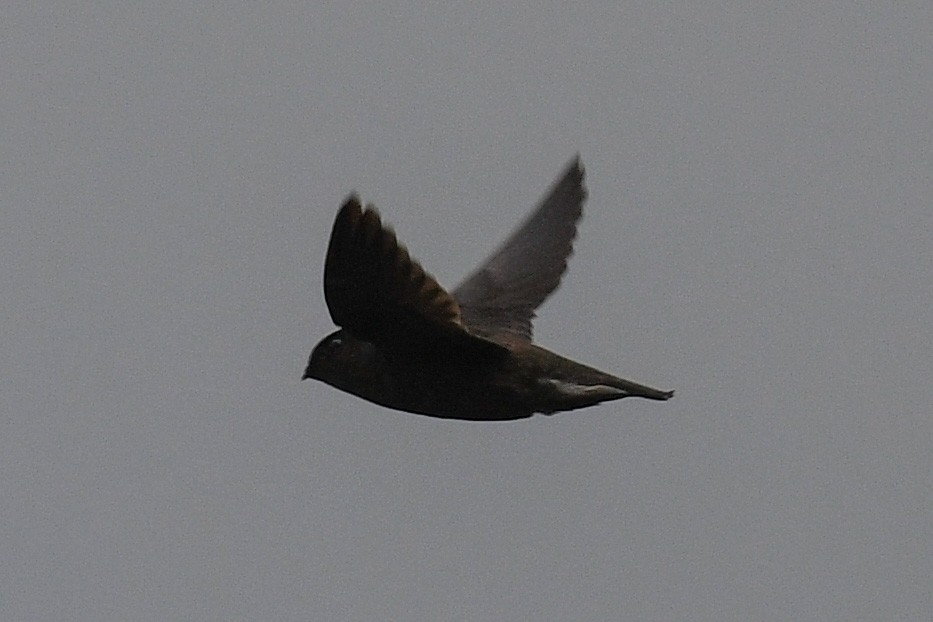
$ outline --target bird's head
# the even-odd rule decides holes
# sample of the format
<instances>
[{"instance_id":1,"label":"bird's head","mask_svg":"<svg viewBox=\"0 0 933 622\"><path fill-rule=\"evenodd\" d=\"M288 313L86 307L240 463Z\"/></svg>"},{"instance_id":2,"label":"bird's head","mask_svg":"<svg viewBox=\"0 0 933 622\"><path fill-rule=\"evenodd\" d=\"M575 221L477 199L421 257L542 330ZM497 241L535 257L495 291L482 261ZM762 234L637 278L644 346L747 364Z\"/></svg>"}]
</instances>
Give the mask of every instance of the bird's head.
<instances>
[{"instance_id":1,"label":"bird's head","mask_svg":"<svg viewBox=\"0 0 933 622\"><path fill-rule=\"evenodd\" d=\"M301 379L316 379L332 384L335 377L345 368L343 364L347 356L346 336L343 330L338 330L322 339L313 349L309 357L307 366Z\"/></svg>"},{"instance_id":2,"label":"bird's head","mask_svg":"<svg viewBox=\"0 0 933 622\"><path fill-rule=\"evenodd\" d=\"M301 380L310 378L322 381L343 390L358 394L371 382L374 349L372 345L355 337L343 330L338 330L322 339L313 349Z\"/></svg>"}]
</instances>

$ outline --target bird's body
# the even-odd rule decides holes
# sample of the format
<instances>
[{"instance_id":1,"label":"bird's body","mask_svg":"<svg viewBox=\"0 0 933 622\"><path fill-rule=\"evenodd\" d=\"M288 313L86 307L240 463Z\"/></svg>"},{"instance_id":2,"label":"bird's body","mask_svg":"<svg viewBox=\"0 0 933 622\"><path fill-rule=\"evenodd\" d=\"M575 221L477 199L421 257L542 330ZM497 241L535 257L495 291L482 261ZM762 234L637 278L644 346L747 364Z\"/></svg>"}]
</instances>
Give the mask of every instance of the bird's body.
<instances>
[{"instance_id":1,"label":"bird's body","mask_svg":"<svg viewBox=\"0 0 933 622\"><path fill-rule=\"evenodd\" d=\"M450 295L410 257L371 207L364 208L352 196L337 215L325 265L325 295L333 320L344 328L324 338L313 350L303 378L314 378L373 402L399 410L436 417L484 421L521 419L538 412L550 414L632 396L658 400L668 400L673 394L616 377L558 355L531 343L531 320L537 307L558 285L570 254L585 195L582 166L575 160L525 224L495 254Z\"/></svg>"},{"instance_id":2,"label":"bird's body","mask_svg":"<svg viewBox=\"0 0 933 622\"><path fill-rule=\"evenodd\" d=\"M389 408L436 417L470 420L508 420L528 417L537 412L549 414L579 408L634 395L657 399L668 399L670 394L618 378L558 355L536 345L517 342L500 356L479 355L452 357L443 352L398 356L395 352L355 338L342 329L329 337L324 349L341 349L340 372L332 375L323 370L316 372L318 378L338 388Z\"/></svg>"}]
</instances>

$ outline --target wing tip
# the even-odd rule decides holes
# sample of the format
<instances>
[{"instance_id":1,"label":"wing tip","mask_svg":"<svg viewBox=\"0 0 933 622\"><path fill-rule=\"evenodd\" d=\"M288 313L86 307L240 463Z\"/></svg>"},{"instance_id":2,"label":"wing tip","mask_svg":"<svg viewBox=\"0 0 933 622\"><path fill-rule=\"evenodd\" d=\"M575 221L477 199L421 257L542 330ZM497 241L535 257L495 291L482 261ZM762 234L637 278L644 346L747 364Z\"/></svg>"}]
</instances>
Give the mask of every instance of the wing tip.
<instances>
[{"instance_id":1,"label":"wing tip","mask_svg":"<svg viewBox=\"0 0 933 622\"><path fill-rule=\"evenodd\" d=\"M573 175L581 180L585 177L585 168L582 162L582 157L579 151L570 160L566 168L568 175Z\"/></svg>"},{"instance_id":2,"label":"wing tip","mask_svg":"<svg viewBox=\"0 0 933 622\"><path fill-rule=\"evenodd\" d=\"M372 235L375 229L384 229L392 230L383 224L379 213L373 204L364 205L356 192L351 192L339 209L336 217L332 235L332 239L336 237L357 234L361 231Z\"/></svg>"},{"instance_id":3,"label":"wing tip","mask_svg":"<svg viewBox=\"0 0 933 622\"><path fill-rule=\"evenodd\" d=\"M577 192L579 192L579 200L581 204L586 200L588 193L584 181L586 172L579 152L577 152L567 165L563 174L553 188L567 187L566 183Z\"/></svg>"},{"instance_id":4,"label":"wing tip","mask_svg":"<svg viewBox=\"0 0 933 622\"><path fill-rule=\"evenodd\" d=\"M361 210L362 206L361 201L357 192L353 191L348 194L341 207L339 211L350 210Z\"/></svg>"}]
</instances>

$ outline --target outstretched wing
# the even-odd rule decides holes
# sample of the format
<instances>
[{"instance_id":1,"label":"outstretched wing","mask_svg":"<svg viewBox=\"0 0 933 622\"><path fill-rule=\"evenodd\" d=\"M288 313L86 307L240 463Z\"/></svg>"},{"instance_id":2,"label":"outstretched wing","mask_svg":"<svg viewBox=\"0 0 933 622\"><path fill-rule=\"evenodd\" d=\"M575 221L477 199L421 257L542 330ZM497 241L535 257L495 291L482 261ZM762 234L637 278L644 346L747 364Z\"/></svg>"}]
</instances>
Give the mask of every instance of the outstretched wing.
<instances>
[{"instance_id":1,"label":"outstretched wing","mask_svg":"<svg viewBox=\"0 0 933 622\"><path fill-rule=\"evenodd\" d=\"M491 338L514 338L530 342L532 338L532 320L538 307L557 287L566 269L586 193L583 183L584 170L578 156L570 164L534 212L507 240L503 245L453 291L453 296L459 304L462 323L472 331Z\"/></svg>"},{"instance_id":2,"label":"outstretched wing","mask_svg":"<svg viewBox=\"0 0 933 622\"><path fill-rule=\"evenodd\" d=\"M402 350L437 351L450 346L488 352L503 350L502 346L472 334L465 329L457 301L409 255L390 228L384 226L374 207L368 205L364 210L356 196L351 196L338 212L329 243L324 273L324 290L327 306L334 322L361 340L383 344Z\"/></svg>"}]
</instances>

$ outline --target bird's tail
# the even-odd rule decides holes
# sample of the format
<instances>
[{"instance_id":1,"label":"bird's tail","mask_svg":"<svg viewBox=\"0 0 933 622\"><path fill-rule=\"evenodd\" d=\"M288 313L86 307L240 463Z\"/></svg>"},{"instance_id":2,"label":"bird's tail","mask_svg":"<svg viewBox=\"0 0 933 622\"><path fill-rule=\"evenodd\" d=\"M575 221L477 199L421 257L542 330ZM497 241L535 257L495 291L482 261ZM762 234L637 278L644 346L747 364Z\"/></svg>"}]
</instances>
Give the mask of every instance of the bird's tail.
<instances>
[{"instance_id":1,"label":"bird's tail","mask_svg":"<svg viewBox=\"0 0 933 622\"><path fill-rule=\"evenodd\" d=\"M608 375L606 384L625 393L623 395L619 395L618 398L627 397L640 397L648 399L663 401L670 399L674 395L674 391L664 391L613 376Z\"/></svg>"}]
</instances>

